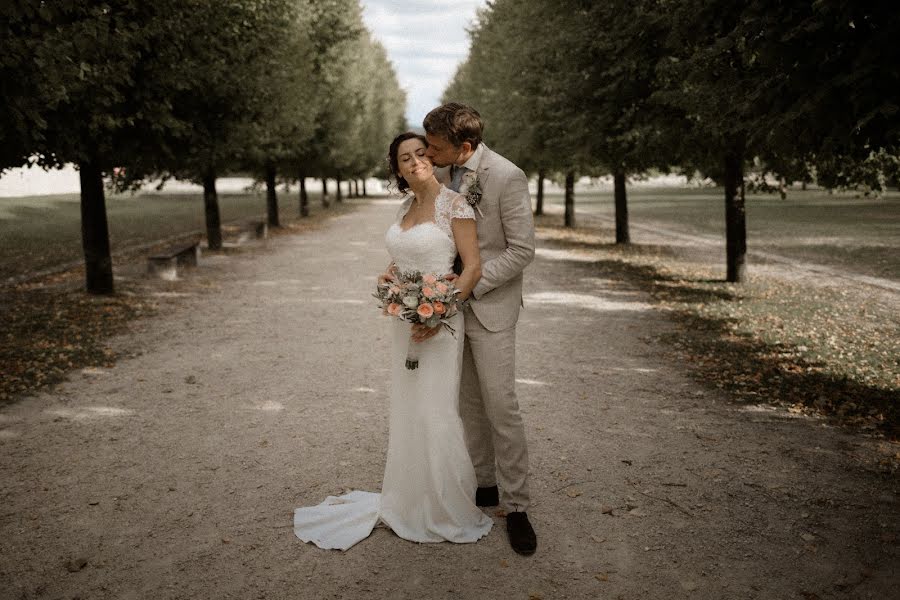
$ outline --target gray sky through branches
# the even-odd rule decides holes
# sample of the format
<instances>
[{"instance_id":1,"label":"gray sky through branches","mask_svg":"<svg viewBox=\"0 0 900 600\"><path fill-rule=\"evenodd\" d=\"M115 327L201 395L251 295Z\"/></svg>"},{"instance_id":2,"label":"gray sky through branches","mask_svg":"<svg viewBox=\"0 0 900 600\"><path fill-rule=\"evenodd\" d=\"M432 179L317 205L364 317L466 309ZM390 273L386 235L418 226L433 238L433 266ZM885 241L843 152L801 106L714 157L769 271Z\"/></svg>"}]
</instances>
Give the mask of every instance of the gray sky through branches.
<instances>
[{"instance_id":1,"label":"gray sky through branches","mask_svg":"<svg viewBox=\"0 0 900 600\"><path fill-rule=\"evenodd\" d=\"M484 0L363 0L365 22L374 35L385 47L398 75L400 84L407 92L407 120L411 126L420 126L425 114L438 103L443 92L459 64L467 56L469 41L466 30L473 22L477 8L484 5Z\"/></svg>"}]
</instances>

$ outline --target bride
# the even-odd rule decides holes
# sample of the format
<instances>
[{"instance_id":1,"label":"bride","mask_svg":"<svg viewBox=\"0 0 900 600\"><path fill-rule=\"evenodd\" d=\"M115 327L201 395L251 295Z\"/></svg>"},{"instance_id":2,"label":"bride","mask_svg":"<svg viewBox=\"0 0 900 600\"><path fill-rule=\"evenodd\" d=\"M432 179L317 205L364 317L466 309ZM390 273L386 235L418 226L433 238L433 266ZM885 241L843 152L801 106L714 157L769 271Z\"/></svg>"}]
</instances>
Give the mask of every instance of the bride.
<instances>
[{"instance_id":1,"label":"bride","mask_svg":"<svg viewBox=\"0 0 900 600\"><path fill-rule=\"evenodd\" d=\"M294 530L298 538L323 548L345 550L368 536L380 520L400 537L415 542L474 542L488 533L494 522L475 506L476 477L464 440L462 424L457 410L464 335L463 314L460 310L449 321L456 335L445 330L423 341L423 328L391 318L392 347L391 358L392 378L388 450L381 494L355 491L339 497L329 496L321 505L295 509ZM475 215L463 196L446 188L435 178L433 165L425 155L427 144L424 136L409 132L398 135L389 147L389 166L401 192L411 191L386 234L386 247L393 261L378 281L392 281L398 273L416 271L438 275L449 273L458 252L464 267L455 283L461 300L467 299L481 275ZM420 344L418 369L408 371L404 364L410 336Z\"/></svg>"}]
</instances>

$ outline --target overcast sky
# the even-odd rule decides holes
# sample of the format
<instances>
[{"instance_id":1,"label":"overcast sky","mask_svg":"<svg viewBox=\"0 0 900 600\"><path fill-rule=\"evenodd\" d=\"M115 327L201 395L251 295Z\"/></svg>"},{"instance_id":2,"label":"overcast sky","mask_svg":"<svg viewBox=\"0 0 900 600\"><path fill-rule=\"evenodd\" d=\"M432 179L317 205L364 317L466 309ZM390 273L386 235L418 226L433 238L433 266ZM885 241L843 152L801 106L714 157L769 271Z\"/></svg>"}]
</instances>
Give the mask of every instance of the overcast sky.
<instances>
[{"instance_id":1,"label":"overcast sky","mask_svg":"<svg viewBox=\"0 0 900 600\"><path fill-rule=\"evenodd\" d=\"M397 73L400 84L407 92L407 120L411 126L420 127L426 113L439 104L441 95L452 77L459 63L463 61L468 52L469 40L466 30L474 20L476 9L484 4L484 0L362 0L365 22L374 35L385 47Z\"/></svg>"}]
</instances>

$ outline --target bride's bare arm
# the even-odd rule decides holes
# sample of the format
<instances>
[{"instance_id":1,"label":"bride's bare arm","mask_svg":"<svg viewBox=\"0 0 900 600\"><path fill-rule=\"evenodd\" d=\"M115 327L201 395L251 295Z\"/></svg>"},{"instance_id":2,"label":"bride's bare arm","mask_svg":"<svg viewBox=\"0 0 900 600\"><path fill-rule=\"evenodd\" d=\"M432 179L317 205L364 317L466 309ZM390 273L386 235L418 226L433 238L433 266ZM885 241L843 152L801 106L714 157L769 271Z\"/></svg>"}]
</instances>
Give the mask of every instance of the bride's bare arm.
<instances>
[{"instance_id":1,"label":"bride's bare arm","mask_svg":"<svg viewBox=\"0 0 900 600\"><path fill-rule=\"evenodd\" d=\"M459 299L464 300L468 298L481 277L481 265L476 223L475 219L459 218L454 218L451 222L454 238L463 266L462 272L455 282L456 287L460 290Z\"/></svg>"}]
</instances>

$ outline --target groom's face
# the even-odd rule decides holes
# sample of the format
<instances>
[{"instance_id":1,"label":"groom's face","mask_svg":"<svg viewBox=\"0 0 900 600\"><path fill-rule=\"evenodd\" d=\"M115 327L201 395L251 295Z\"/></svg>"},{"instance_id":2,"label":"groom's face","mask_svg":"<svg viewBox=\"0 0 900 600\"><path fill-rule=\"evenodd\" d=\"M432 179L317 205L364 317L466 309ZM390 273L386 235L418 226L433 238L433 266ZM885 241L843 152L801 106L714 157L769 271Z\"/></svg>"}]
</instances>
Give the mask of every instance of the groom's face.
<instances>
[{"instance_id":1,"label":"groom's face","mask_svg":"<svg viewBox=\"0 0 900 600\"><path fill-rule=\"evenodd\" d=\"M461 157L465 155L468 142L464 142L463 145L458 147L453 145L445 138L432 134L426 134L426 138L428 142L428 147L426 151L426 155L436 167L444 167L457 164Z\"/></svg>"}]
</instances>

